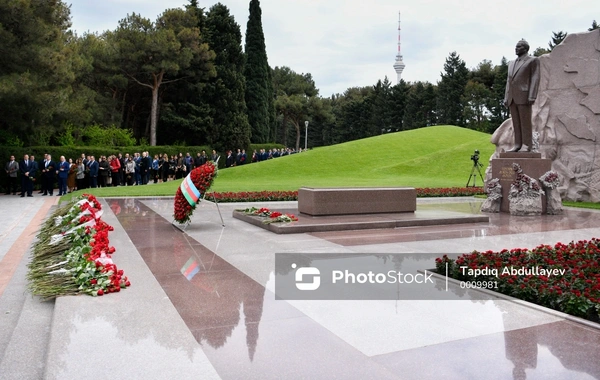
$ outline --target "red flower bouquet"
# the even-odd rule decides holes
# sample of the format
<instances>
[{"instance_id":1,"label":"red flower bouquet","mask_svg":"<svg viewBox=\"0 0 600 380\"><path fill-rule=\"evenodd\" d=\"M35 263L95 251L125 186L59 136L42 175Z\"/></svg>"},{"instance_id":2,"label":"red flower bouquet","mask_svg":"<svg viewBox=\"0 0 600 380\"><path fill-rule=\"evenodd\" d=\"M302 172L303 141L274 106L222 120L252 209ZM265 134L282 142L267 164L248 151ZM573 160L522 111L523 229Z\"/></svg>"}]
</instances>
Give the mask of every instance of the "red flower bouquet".
<instances>
[{"instance_id":1,"label":"red flower bouquet","mask_svg":"<svg viewBox=\"0 0 600 380\"><path fill-rule=\"evenodd\" d=\"M123 272L113 262L111 256L116 249L109 245L108 233L114 228L101 220L102 206L93 195L84 194L58 210L48 219L38 235L38 243L34 248L28 274L29 288L32 293L45 299L49 299L64 295L88 294L96 296L119 291L130 286L130 282Z\"/></svg>"}]
</instances>

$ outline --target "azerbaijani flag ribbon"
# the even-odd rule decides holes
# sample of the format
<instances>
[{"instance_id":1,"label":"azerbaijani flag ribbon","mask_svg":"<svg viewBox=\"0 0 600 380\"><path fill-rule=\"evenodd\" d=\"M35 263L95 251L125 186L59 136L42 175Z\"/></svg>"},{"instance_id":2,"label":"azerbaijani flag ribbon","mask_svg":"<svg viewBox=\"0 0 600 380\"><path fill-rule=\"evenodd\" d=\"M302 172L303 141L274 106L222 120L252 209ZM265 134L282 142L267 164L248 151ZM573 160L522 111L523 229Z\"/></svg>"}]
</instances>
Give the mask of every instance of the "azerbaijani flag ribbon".
<instances>
[{"instance_id":1,"label":"azerbaijani flag ribbon","mask_svg":"<svg viewBox=\"0 0 600 380\"><path fill-rule=\"evenodd\" d=\"M197 189L191 179L191 173L186 176L186 178L181 182L180 188L183 194L187 200L189 204L194 208L201 196L201 192Z\"/></svg>"}]
</instances>

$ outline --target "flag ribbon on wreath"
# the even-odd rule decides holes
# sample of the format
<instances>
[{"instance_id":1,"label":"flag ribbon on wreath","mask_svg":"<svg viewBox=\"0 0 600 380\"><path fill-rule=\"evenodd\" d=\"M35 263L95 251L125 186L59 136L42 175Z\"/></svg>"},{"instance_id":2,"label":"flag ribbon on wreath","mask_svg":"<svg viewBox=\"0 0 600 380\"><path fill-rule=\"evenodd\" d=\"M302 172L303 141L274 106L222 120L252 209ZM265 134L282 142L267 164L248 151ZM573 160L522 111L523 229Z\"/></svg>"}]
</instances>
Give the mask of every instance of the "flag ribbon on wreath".
<instances>
[{"instance_id":1,"label":"flag ribbon on wreath","mask_svg":"<svg viewBox=\"0 0 600 380\"><path fill-rule=\"evenodd\" d=\"M182 192L189 204L194 208L201 196L200 192L195 186L191 178L191 173L186 176L186 177L182 182L180 186Z\"/></svg>"}]
</instances>

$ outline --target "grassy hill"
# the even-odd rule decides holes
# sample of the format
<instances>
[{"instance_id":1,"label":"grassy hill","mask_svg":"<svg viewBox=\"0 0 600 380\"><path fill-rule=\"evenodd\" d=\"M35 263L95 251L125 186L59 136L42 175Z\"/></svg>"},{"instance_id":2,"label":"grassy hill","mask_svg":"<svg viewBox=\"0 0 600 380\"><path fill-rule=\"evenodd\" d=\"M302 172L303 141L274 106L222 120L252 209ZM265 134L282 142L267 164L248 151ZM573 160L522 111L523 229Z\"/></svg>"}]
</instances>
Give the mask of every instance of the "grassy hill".
<instances>
[{"instance_id":1,"label":"grassy hill","mask_svg":"<svg viewBox=\"0 0 600 380\"><path fill-rule=\"evenodd\" d=\"M490 135L468 129L452 126L433 126L419 129L388 134L326 147L316 148L310 151L261 162L220 170L212 189L219 192L232 191L293 190L303 187L397 186L424 187L465 187L474 163L469 159L475 149L479 149L483 173L495 148L490 142ZM92 193L102 196L133 195L137 196L152 195L173 195L180 181L173 181L162 184L143 186L97 189ZM477 184L481 186L481 181L477 178Z\"/></svg>"},{"instance_id":2,"label":"grassy hill","mask_svg":"<svg viewBox=\"0 0 600 380\"><path fill-rule=\"evenodd\" d=\"M466 186L473 164L470 158L476 148L481 152L480 161L484 166L483 172L495 147L490 141L490 135L463 128L451 126L434 126L425 128L388 134L331 146L316 148L310 151L253 164L221 170L213 187L215 191L294 190L304 186L314 187L373 186L448 187L459 186Z\"/></svg>"}]
</instances>

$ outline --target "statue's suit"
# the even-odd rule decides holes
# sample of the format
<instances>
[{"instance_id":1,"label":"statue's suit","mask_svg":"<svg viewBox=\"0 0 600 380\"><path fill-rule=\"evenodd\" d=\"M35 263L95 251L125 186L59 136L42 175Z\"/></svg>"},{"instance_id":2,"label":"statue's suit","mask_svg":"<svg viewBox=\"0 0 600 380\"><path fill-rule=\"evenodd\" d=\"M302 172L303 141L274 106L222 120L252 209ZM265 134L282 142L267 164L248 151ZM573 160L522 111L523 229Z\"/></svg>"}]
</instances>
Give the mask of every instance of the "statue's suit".
<instances>
[{"instance_id":1,"label":"statue's suit","mask_svg":"<svg viewBox=\"0 0 600 380\"><path fill-rule=\"evenodd\" d=\"M537 96L540 78L540 66L538 58L525 55L516 60L509 62L504 104L510 109L515 135L515 146L519 149L524 143L531 151L532 143L532 128L531 111L532 105Z\"/></svg>"}]
</instances>

